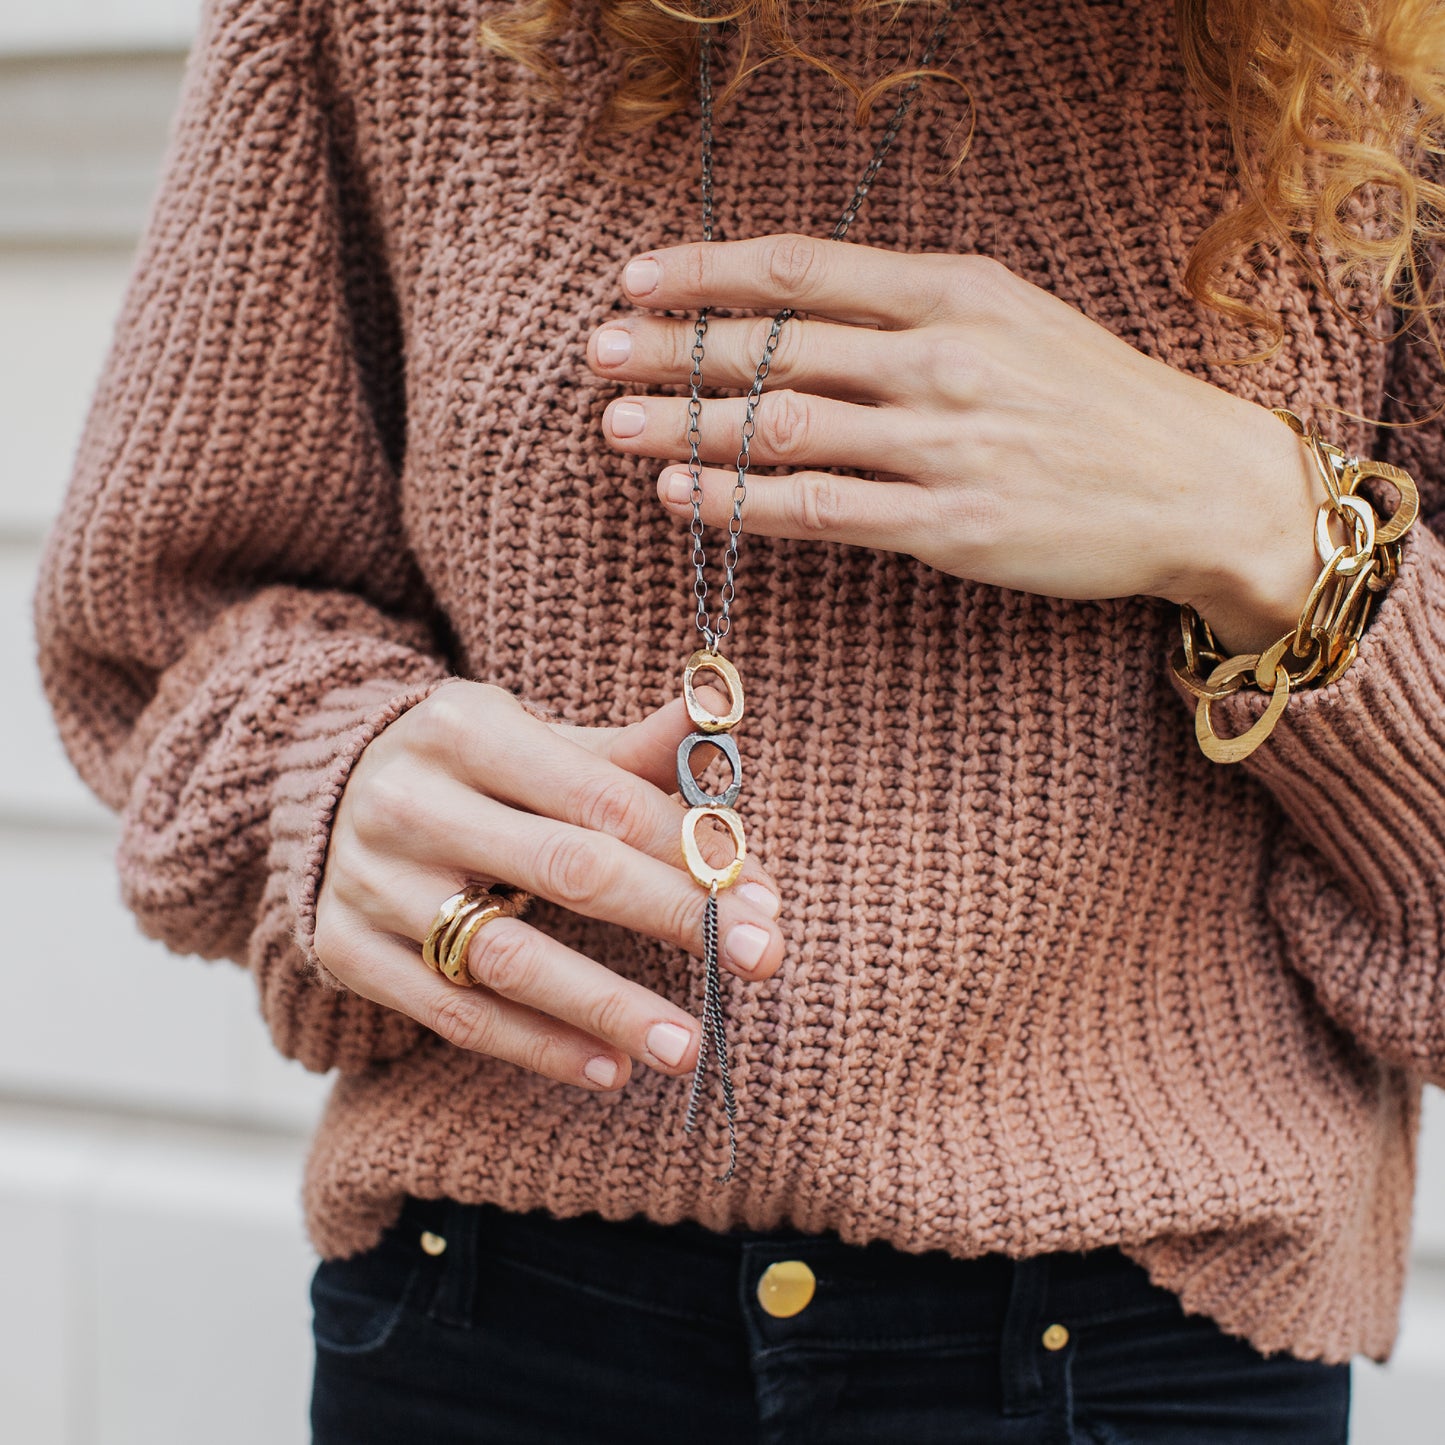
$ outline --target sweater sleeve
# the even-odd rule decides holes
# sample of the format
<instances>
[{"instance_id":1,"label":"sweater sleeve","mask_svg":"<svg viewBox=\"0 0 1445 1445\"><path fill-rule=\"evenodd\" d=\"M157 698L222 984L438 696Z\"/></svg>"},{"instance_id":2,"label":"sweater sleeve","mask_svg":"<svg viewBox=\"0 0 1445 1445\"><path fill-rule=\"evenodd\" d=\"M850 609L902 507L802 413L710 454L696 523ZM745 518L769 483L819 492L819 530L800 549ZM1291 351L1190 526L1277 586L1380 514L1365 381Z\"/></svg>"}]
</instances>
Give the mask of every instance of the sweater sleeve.
<instances>
[{"instance_id":1,"label":"sweater sleeve","mask_svg":"<svg viewBox=\"0 0 1445 1445\"><path fill-rule=\"evenodd\" d=\"M1373 456L1406 468L1420 488L1421 514L1402 540L1402 561L1396 579L1374 604L1353 663L1337 681L1295 691L1271 734L1243 761L1227 765L1268 788L1280 811L1263 899L1290 962L1312 985L1324 1009L1375 1056L1445 1086L1445 539L1445 422L1445 416L1414 429L1379 428ZM1385 421L1428 415L1445 397L1445 377L1430 346L1403 337L1392 344ZM1248 728L1265 710L1267 695L1248 687L1213 705L1216 732L1233 737ZM1192 716L1197 702L1170 673L1170 679Z\"/></svg>"},{"instance_id":2,"label":"sweater sleeve","mask_svg":"<svg viewBox=\"0 0 1445 1445\"><path fill-rule=\"evenodd\" d=\"M213 0L190 59L164 173L60 512L46 540L32 604L40 675L65 751L88 787L120 817L116 862L123 899L145 933L178 952L235 960L254 974L265 1024L280 1051L318 1072L398 1056L417 1041L423 1026L343 987L314 957L312 913L333 811L351 764L375 733L451 676L434 607L406 543L397 492L401 434L395 309L333 148L313 50L293 6L261 0Z\"/></svg>"}]
</instances>

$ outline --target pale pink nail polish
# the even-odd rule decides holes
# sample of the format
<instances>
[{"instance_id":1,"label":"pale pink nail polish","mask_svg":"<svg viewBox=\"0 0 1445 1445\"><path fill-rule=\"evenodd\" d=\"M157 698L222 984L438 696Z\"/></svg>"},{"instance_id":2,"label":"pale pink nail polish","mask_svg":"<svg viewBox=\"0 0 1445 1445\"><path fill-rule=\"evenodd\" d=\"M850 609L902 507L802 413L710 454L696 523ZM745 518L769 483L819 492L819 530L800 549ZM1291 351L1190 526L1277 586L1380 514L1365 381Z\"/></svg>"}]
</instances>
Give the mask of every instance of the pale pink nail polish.
<instances>
[{"instance_id":1,"label":"pale pink nail polish","mask_svg":"<svg viewBox=\"0 0 1445 1445\"><path fill-rule=\"evenodd\" d=\"M652 1026L647 1035L647 1049L664 1064L674 1066L679 1063L686 1053L690 1040L688 1032L676 1024L661 1022Z\"/></svg>"},{"instance_id":2,"label":"pale pink nail polish","mask_svg":"<svg viewBox=\"0 0 1445 1445\"><path fill-rule=\"evenodd\" d=\"M737 885L737 893L768 913L770 917L776 918L780 911L780 901L778 897L760 884L750 882Z\"/></svg>"},{"instance_id":3,"label":"pale pink nail polish","mask_svg":"<svg viewBox=\"0 0 1445 1445\"><path fill-rule=\"evenodd\" d=\"M663 480L664 492L667 501L677 504L686 503L691 499L692 485L689 473L681 470L674 470L664 474Z\"/></svg>"},{"instance_id":4,"label":"pale pink nail polish","mask_svg":"<svg viewBox=\"0 0 1445 1445\"><path fill-rule=\"evenodd\" d=\"M598 1056L588 1061L583 1070L584 1076L602 1088L610 1088L615 1084L618 1074L618 1067L615 1061L604 1056Z\"/></svg>"},{"instance_id":5,"label":"pale pink nail polish","mask_svg":"<svg viewBox=\"0 0 1445 1445\"><path fill-rule=\"evenodd\" d=\"M628 361L632 351L632 342L630 334L621 330L610 329L600 332L597 339L597 353L599 361L605 365L617 365Z\"/></svg>"},{"instance_id":6,"label":"pale pink nail polish","mask_svg":"<svg viewBox=\"0 0 1445 1445\"><path fill-rule=\"evenodd\" d=\"M610 429L615 436L622 438L634 437L642 432L645 422L645 411L640 405L628 402L620 402L615 405L611 412L609 422Z\"/></svg>"},{"instance_id":7,"label":"pale pink nail polish","mask_svg":"<svg viewBox=\"0 0 1445 1445\"><path fill-rule=\"evenodd\" d=\"M657 261L649 257L642 257L629 262L624 272L624 285L632 295L644 295L654 290L661 278L661 267Z\"/></svg>"},{"instance_id":8,"label":"pale pink nail polish","mask_svg":"<svg viewBox=\"0 0 1445 1445\"><path fill-rule=\"evenodd\" d=\"M771 937L767 931L755 925L743 923L735 925L728 933L725 940L725 950L730 961L738 967L750 973L759 965Z\"/></svg>"}]
</instances>

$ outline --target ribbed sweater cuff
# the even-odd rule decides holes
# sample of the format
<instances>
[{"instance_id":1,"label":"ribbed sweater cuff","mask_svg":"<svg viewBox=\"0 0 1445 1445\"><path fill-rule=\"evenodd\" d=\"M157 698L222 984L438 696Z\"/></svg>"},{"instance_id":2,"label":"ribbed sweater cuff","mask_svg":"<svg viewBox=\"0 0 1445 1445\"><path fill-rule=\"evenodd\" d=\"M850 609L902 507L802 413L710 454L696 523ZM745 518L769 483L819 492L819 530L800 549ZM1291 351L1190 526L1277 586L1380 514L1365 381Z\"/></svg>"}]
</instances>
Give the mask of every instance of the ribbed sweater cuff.
<instances>
[{"instance_id":1,"label":"ribbed sweater cuff","mask_svg":"<svg viewBox=\"0 0 1445 1445\"><path fill-rule=\"evenodd\" d=\"M295 925L294 937L306 965L326 987L340 991L347 988L318 958L315 951L316 907L336 810L352 769L365 747L388 725L446 683L458 680L449 674L399 688L396 678L334 688L301 721L277 757L278 772L272 789L270 865L284 872Z\"/></svg>"},{"instance_id":2,"label":"ribbed sweater cuff","mask_svg":"<svg viewBox=\"0 0 1445 1445\"><path fill-rule=\"evenodd\" d=\"M1269 787L1301 833L1341 870L1380 882L1377 861L1384 851L1397 858L1402 837L1416 837L1425 845L1412 853L1418 868L1435 867L1445 833L1445 672L1438 661L1445 652L1445 542L1420 519L1404 537L1398 577L1376 601L1352 665L1332 684L1306 686L1293 693L1269 737L1236 766ZM1244 732L1264 711L1268 697L1250 686L1213 705L1215 732L1228 737ZM1192 716L1197 703L1170 673L1171 680ZM1409 878L1396 878L1386 892L1409 886Z\"/></svg>"}]
</instances>

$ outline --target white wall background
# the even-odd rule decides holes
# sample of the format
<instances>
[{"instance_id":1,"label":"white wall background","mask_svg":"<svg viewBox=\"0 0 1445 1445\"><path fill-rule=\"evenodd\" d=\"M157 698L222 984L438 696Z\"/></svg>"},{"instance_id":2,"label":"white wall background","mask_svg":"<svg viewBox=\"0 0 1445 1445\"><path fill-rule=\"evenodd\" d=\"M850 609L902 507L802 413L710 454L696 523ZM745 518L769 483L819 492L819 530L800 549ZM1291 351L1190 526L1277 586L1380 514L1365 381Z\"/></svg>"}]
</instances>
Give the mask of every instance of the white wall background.
<instances>
[{"instance_id":1,"label":"white wall background","mask_svg":"<svg viewBox=\"0 0 1445 1445\"><path fill-rule=\"evenodd\" d=\"M311 1360L306 1282L314 1262L301 1230L297 1190L303 1145L327 1085L270 1050L247 977L231 964L177 958L140 936L115 898L112 820L78 782L60 751L35 675L28 600L41 537L62 496L74 442L117 307L166 136L195 0L53 0L0 10L0 675L10 680L0 718L0 909L8 928L0 1007L0 1439L11 1445L291 1445L303 1442ZM1430 1093L1413 1271L1398 1354L1388 1369L1356 1363L1356 1445L1433 1445L1442 1438L1437 1399L1445 1388L1445 1106Z\"/></svg>"},{"instance_id":2,"label":"white wall background","mask_svg":"<svg viewBox=\"0 0 1445 1445\"><path fill-rule=\"evenodd\" d=\"M315 1261L302 1231L298 1195L302 1152L328 1082L280 1058L268 1045L249 978L235 965L175 957L140 935L116 898L113 820L77 781L60 749L35 675L29 601L39 545L60 495L157 174L196 0L46 0L45 5L0 7L0 675L8 679L0 715L0 912L7 924L0 1007L0 1441L17 1445L303 1445L312 1356L306 1283Z\"/></svg>"}]
</instances>

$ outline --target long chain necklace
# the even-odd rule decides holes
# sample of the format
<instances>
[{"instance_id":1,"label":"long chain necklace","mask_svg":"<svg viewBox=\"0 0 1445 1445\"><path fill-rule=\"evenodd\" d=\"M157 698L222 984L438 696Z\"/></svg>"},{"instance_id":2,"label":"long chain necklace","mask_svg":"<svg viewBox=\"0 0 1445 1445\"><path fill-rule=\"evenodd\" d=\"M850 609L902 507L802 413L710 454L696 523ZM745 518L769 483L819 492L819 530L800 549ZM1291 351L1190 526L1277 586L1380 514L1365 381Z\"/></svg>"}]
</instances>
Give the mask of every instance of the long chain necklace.
<instances>
[{"instance_id":1,"label":"long chain necklace","mask_svg":"<svg viewBox=\"0 0 1445 1445\"><path fill-rule=\"evenodd\" d=\"M678 746L677 771L680 791L689 808L682 823L682 849L690 874L708 891L703 920L705 979L702 1036L687 1105L685 1133L694 1131L710 1046L717 1059L728 1128L728 1166L717 1182L731 1180L736 1162L736 1103L729 1066L717 958L717 894L739 877L746 852L743 820L735 808L741 789L741 760L735 740L729 734L745 713L743 690L737 667L718 650L729 631L737 552L757 406L783 326L795 313L787 306L775 315L747 397L735 481L719 617L715 627L707 606L706 556L702 544L700 457L700 393L708 308L703 308L695 320L688 430L693 513L691 525L696 624L706 644L692 653L683 670L683 693L689 717L696 729ZM712 22L699 24L699 88L701 119L701 180L703 239L713 241L713 95L711 75ZM922 80L915 76L905 87L892 118L830 237L840 241L857 215L902 125ZM732 769L729 785L719 794L705 794L691 772L690 754L702 742L715 746ZM715 867L705 859L697 840L697 827L707 817L722 823L732 838L733 856L724 867ZM694 681L702 670L714 673L728 690L728 712L714 714L695 696ZM962 0L949 0L920 61L919 69L930 67ZM704 17L712 8L704 2Z\"/></svg>"}]
</instances>

